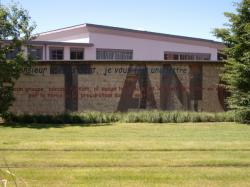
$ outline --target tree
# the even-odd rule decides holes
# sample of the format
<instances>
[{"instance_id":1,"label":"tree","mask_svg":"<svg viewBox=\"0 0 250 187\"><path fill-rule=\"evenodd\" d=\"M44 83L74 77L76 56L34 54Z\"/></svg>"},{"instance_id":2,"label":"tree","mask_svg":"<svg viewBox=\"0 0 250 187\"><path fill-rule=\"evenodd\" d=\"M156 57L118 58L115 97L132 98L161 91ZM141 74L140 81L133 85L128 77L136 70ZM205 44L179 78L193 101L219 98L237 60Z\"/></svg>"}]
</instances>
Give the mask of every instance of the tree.
<instances>
[{"instance_id":1,"label":"tree","mask_svg":"<svg viewBox=\"0 0 250 187\"><path fill-rule=\"evenodd\" d=\"M225 65L224 72L222 78L225 82L230 93L228 100L228 104L230 108L236 110L237 121L245 123L250 123L250 0L242 0L242 2L236 4L236 13L224 13L228 19L230 23L225 24L225 28L215 29L214 33L216 37L221 38L225 45L226 46L224 52L227 56L227 61Z\"/></svg>"},{"instance_id":2,"label":"tree","mask_svg":"<svg viewBox=\"0 0 250 187\"><path fill-rule=\"evenodd\" d=\"M7 112L12 103L14 99L13 90L14 84L16 79L18 79L24 67L31 65L32 61L28 60L24 57L24 52L22 49L23 44L32 39L32 33L35 28L35 24L30 22L30 17L27 11L18 5L16 4L7 7L0 4L0 116ZM13 58L8 58L8 54L14 53L16 50L17 52Z\"/></svg>"}]
</instances>

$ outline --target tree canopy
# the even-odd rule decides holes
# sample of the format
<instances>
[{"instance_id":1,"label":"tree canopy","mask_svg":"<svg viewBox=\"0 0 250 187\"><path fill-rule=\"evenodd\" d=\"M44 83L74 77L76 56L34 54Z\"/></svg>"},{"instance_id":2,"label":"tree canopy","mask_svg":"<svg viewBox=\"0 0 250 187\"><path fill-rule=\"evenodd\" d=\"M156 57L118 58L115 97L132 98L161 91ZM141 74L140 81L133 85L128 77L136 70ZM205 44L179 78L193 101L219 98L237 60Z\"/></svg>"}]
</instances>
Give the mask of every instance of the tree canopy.
<instances>
[{"instance_id":1,"label":"tree canopy","mask_svg":"<svg viewBox=\"0 0 250 187\"><path fill-rule=\"evenodd\" d=\"M219 38L221 38L225 45L226 46L224 51L227 56L227 60L222 78L226 83L230 94L228 101L229 106L231 109L235 109L238 114L238 121L246 123L250 123L250 0L243 0L239 3L236 3L236 13L232 13L226 12L225 15L228 19L229 23L225 24L225 28L219 28L214 30L215 35Z\"/></svg>"},{"instance_id":2,"label":"tree canopy","mask_svg":"<svg viewBox=\"0 0 250 187\"><path fill-rule=\"evenodd\" d=\"M11 105L12 101L14 100L13 91L14 84L15 80L19 77L23 67L31 65L31 61L24 57L24 52L22 49L23 44L32 39L32 33L35 28L35 24L31 22L31 18L26 10L21 7L17 4L12 5L7 7L7 6L0 5L0 115L4 114L8 109ZM13 53L15 55L9 55Z\"/></svg>"}]
</instances>

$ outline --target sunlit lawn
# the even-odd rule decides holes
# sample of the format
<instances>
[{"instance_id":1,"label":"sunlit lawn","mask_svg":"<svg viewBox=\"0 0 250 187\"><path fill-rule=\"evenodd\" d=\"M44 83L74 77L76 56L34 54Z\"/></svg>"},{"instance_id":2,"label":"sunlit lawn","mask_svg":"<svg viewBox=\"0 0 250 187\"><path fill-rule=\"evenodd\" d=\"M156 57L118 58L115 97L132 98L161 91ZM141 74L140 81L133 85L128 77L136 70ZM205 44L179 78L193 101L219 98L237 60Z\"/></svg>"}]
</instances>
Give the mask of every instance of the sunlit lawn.
<instances>
[{"instance_id":1,"label":"sunlit lawn","mask_svg":"<svg viewBox=\"0 0 250 187\"><path fill-rule=\"evenodd\" d=\"M231 123L199 123L195 124L188 123L184 124L113 124L102 126L90 126L86 127L78 126L60 126L55 128L51 125L46 125L46 129L35 125L24 127L19 127L8 125L0 125L0 164L4 172L9 165L11 171L17 176L17 183L21 186L119 186L230 186L239 186L241 187L250 186L250 126ZM3 174L5 178L12 179L6 174L0 173L0 179ZM10 182L8 186L13 186L14 182Z\"/></svg>"}]
</instances>

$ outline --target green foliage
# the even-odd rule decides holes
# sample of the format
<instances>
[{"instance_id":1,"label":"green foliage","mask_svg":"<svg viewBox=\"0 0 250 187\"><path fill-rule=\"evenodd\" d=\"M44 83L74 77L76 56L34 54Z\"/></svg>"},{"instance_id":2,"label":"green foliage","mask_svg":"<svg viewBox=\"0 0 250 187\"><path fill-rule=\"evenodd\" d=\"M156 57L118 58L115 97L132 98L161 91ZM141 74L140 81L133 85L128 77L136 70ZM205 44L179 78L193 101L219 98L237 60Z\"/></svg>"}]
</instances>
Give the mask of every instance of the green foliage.
<instances>
[{"instance_id":1,"label":"green foliage","mask_svg":"<svg viewBox=\"0 0 250 187\"><path fill-rule=\"evenodd\" d=\"M194 112L174 111L165 112L163 111L146 111L144 112L131 112L122 114L121 122L134 123L139 123L143 122L150 123L175 123L196 122L233 122L234 120L234 114L232 111L228 112L216 113L198 112Z\"/></svg>"},{"instance_id":2,"label":"green foliage","mask_svg":"<svg viewBox=\"0 0 250 187\"><path fill-rule=\"evenodd\" d=\"M228 89L230 92L230 96L228 100L229 107L232 109L236 109L239 116L236 118L241 122L250 123L250 117L249 113L250 107L250 0L243 0L242 2L237 4L236 14L232 13L225 13L225 15L228 19L229 23L226 28L219 29L215 29L214 32L217 37L222 39L226 46L224 51L228 58L222 78L226 82Z\"/></svg>"},{"instance_id":3,"label":"green foliage","mask_svg":"<svg viewBox=\"0 0 250 187\"><path fill-rule=\"evenodd\" d=\"M21 123L28 124L32 123L51 124L87 124L110 123L118 122L133 123L173 123L196 122L235 122L235 115L233 111L227 112L218 113L196 112L183 112L175 111L171 112L157 111L144 111L140 112L116 113L87 112L85 113L78 113L51 115L30 115L26 114L22 115L9 114L4 116L7 123Z\"/></svg>"},{"instance_id":4,"label":"green foliage","mask_svg":"<svg viewBox=\"0 0 250 187\"><path fill-rule=\"evenodd\" d=\"M243 123L250 124L250 109L247 109L243 110L238 110L236 114L236 121L242 122Z\"/></svg>"},{"instance_id":5,"label":"green foliage","mask_svg":"<svg viewBox=\"0 0 250 187\"><path fill-rule=\"evenodd\" d=\"M30 17L28 14L28 12L16 4L7 7L0 5L0 116L7 111L11 104L14 99L13 92L14 82L19 76L24 66L30 66L32 62L31 60L27 60L24 58L24 54L21 48L24 43L32 39L32 32L36 26L32 23L30 23ZM13 59L8 59L6 55L18 49L20 50Z\"/></svg>"}]
</instances>

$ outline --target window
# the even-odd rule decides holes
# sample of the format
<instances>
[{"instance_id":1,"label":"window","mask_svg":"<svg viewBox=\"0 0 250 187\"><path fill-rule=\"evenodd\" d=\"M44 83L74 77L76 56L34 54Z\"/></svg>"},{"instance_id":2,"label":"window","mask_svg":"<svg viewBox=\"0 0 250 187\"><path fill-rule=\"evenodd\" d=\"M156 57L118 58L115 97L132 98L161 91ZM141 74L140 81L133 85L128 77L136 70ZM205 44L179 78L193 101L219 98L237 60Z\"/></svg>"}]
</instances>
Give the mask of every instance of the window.
<instances>
[{"instance_id":1,"label":"window","mask_svg":"<svg viewBox=\"0 0 250 187\"><path fill-rule=\"evenodd\" d=\"M11 59L12 59L16 58L17 54L22 50L19 48L15 48L17 49L12 49L7 53L6 54L6 58L10 60Z\"/></svg>"},{"instance_id":2,"label":"window","mask_svg":"<svg viewBox=\"0 0 250 187\"><path fill-rule=\"evenodd\" d=\"M83 60L84 58L84 49L78 48L71 48L70 51L70 59L73 60Z\"/></svg>"},{"instance_id":3,"label":"window","mask_svg":"<svg viewBox=\"0 0 250 187\"><path fill-rule=\"evenodd\" d=\"M43 58L43 47L41 46L32 46L28 48L28 55L35 60L42 60Z\"/></svg>"},{"instance_id":4,"label":"window","mask_svg":"<svg viewBox=\"0 0 250 187\"><path fill-rule=\"evenodd\" d=\"M198 60L196 61L203 60L210 60L211 56L211 54L205 53L190 53L174 52L165 52L164 55L164 60L189 60L193 61Z\"/></svg>"},{"instance_id":5,"label":"window","mask_svg":"<svg viewBox=\"0 0 250 187\"><path fill-rule=\"evenodd\" d=\"M132 60L133 58L133 51L131 50L115 49L97 49L96 52L96 59L99 60Z\"/></svg>"},{"instance_id":6,"label":"window","mask_svg":"<svg viewBox=\"0 0 250 187\"><path fill-rule=\"evenodd\" d=\"M50 48L50 59L53 60L63 60L64 58L64 48Z\"/></svg>"},{"instance_id":7,"label":"window","mask_svg":"<svg viewBox=\"0 0 250 187\"><path fill-rule=\"evenodd\" d=\"M189 54L185 53L187 54L180 54L179 57L180 55L180 60L195 60L195 55L193 54Z\"/></svg>"},{"instance_id":8,"label":"window","mask_svg":"<svg viewBox=\"0 0 250 187\"><path fill-rule=\"evenodd\" d=\"M179 60L179 55L177 54L172 54L174 60Z\"/></svg>"}]
</instances>

